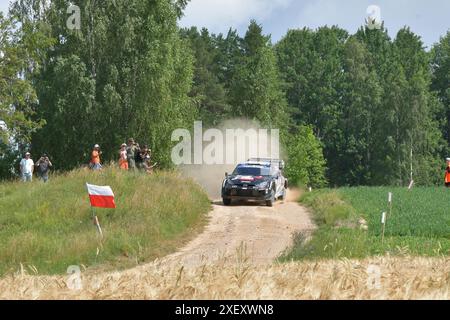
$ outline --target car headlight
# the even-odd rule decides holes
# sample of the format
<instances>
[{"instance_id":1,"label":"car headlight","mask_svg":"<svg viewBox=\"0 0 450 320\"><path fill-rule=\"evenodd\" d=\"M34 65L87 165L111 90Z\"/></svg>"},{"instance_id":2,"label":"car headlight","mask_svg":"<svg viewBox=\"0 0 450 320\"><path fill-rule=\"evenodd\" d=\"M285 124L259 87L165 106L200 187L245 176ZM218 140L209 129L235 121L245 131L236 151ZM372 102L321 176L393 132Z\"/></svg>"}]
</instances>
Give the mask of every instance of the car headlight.
<instances>
[{"instance_id":1,"label":"car headlight","mask_svg":"<svg viewBox=\"0 0 450 320\"><path fill-rule=\"evenodd\" d=\"M223 188L227 186L231 186L231 184L229 180L227 179L226 178L223 182L222 188L223 186Z\"/></svg>"}]
</instances>

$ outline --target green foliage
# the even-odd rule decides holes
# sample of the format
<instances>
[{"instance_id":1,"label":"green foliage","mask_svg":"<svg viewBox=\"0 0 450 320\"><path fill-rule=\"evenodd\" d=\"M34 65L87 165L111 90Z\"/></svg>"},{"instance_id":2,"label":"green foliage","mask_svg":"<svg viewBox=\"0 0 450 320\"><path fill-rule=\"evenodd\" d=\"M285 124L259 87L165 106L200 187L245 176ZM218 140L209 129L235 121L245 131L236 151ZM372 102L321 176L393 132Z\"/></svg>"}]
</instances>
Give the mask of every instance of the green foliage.
<instances>
[{"instance_id":1,"label":"green foliage","mask_svg":"<svg viewBox=\"0 0 450 320\"><path fill-rule=\"evenodd\" d=\"M431 88L436 91L439 99L443 106L443 111L437 116L441 121L441 129L448 145L450 142L450 70L450 31L448 31L446 35L441 38L439 42L432 48L431 53L432 83ZM444 150L448 152L448 147Z\"/></svg>"},{"instance_id":2,"label":"green foliage","mask_svg":"<svg viewBox=\"0 0 450 320\"><path fill-rule=\"evenodd\" d=\"M220 52L216 44L214 36L210 36L208 31L204 28L199 32L194 26L190 29L185 29L181 30L182 37L188 40L192 51L194 52L195 61L194 82L190 95L197 100L198 106L198 115L206 126L218 125L226 116L229 112L230 107L227 102L225 86L219 79L219 75L220 71L217 63L215 62Z\"/></svg>"},{"instance_id":3,"label":"green foliage","mask_svg":"<svg viewBox=\"0 0 450 320\"><path fill-rule=\"evenodd\" d=\"M388 253L393 255L406 254L430 256L450 255L450 215L446 205L450 200L450 194L446 188L424 187L409 190L405 188L369 187L358 188L345 188L334 190L323 190L307 193L302 196L301 202L311 208L315 219L319 226L309 241L301 234L297 236L295 246L281 259L285 260L322 257L327 258L361 258L374 255L382 255ZM389 212L387 201L388 192L393 192L392 214L388 214L386 226L384 244L381 240L381 212ZM363 230L358 219L365 218L369 230Z\"/></svg>"},{"instance_id":4,"label":"green foliage","mask_svg":"<svg viewBox=\"0 0 450 320\"><path fill-rule=\"evenodd\" d=\"M170 253L188 237L192 237L193 231L202 225L205 215L211 207L207 197L197 184L175 173L160 172L151 176L120 171L117 169L109 168L94 174L88 170L79 170L56 176L51 176L47 185L37 181L27 184L17 182L0 184L0 243L0 274L17 271L21 263L25 266L35 266L39 272L44 274L65 273L69 265L82 265L89 267L126 268ZM85 184L87 182L99 185L110 185L115 193L117 209L95 209L101 224L104 235L104 239L98 257L96 253L100 244L96 229L92 222L92 216Z\"/></svg>"},{"instance_id":5,"label":"green foliage","mask_svg":"<svg viewBox=\"0 0 450 320\"><path fill-rule=\"evenodd\" d=\"M7 16L6 19L0 11L0 52L1 56L0 65L0 141L2 142L0 150L0 160L6 151L3 146L7 148L11 139L22 146L30 143L31 133L42 126L45 122L40 118L35 119L37 100L36 92L32 81L31 68L35 74L39 71L39 65L36 61L36 55L39 50L45 49L51 42L44 37L39 29L35 30L31 30L30 24L25 21L19 29L15 19Z\"/></svg>"},{"instance_id":6,"label":"green foliage","mask_svg":"<svg viewBox=\"0 0 450 320\"><path fill-rule=\"evenodd\" d=\"M323 187L326 183L325 176L325 161L323 157L322 148L320 143L315 137L311 128L306 126L301 126L296 134L292 134L288 139L287 145L288 159L286 170L286 174L291 185L296 185L311 186L315 188Z\"/></svg>"},{"instance_id":7,"label":"green foliage","mask_svg":"<svg viewBox=\"0 0 450 320\"><path fill-rule=\"evenodd\" d=\"M253 20L249 26L248 30L241 44L243 52L238 64L235 68L230 89L230 100L232 107L232 115L260 121L263 125L274 128L283 129L287 128L286 109L286 103L278 73L275 56L269 42L269 38L262 34L262 28Z\"/></svg>"},{"instance_id":8,"label":"green foliage","mask_svg":"<svg viewBox=\"0 0 450 320\"><path fill-rule=\"evenodd\" d=\"M340 222L350 220L354 220L357 216L356 210L350 205L343 201L337 192L325 190L326 191L316 191L313 193L305 193L302 195L301 202L307 206L314 209L314 220L319 225L326 225L333 226Z\"/></svg>"},{"instance_id":9,"label":"green foliage","mask_svg":"<svg viewBox=\"0 0 450 320\"><path fill-rule=\"evenodd\" d=\"M9 18L0 18L0 50L5 55L0 62L0 118L6 125L0 125L0 138L3 142L0 161L11 161L11 153L32 147L33 153L47 152L57 168L66 170L87 162L92 144L100 143L105 161L116 159L118 146L130 136L152 148L154 160L164 167L170 167L171 133L176 128L191 128L193 120L203 120L206 126L215 126L227 119L239 117L259 121L264 127L281 129L281 138L295 169L291 174L294 182L321 186L323 162L318 147L300 146L299 132L303 126L310 126L321 147L327 163L326 179L332 186L385 185L407 186L412 178L417 186L442 184L443 159L449 151L450 101L449 77L450 59L449 32L427 53L419 36L405 26L392 40L384 27L372 30L362 26L353 36L338 26L291 30L274 46L259 24L252 20L243 38L231 28L226 35L213 35L206 29L179 29L177 23L188 0L126 1L76 1L83 14L81 31L66 28L67 1L53 1L45 8L40 0L13 1ZM2 177L10 177L11 163L0 164ZM307 163L318 161L314 168Z\"/></svg>"},{"instance_id":10,"label":"green foliage","mask_svg":"<svg viewBox=\"0 0 450 320\"><path fill-rule=\"evenodd\" d=\"M409 185L411 164L413 168L413 180L419 185L442 184L442 174L437 173L442 167L442 150L446 149L441 138L440 122L436 120L442 106L430 90L431 78L427 54L419 37L406 28L401 29L392 42L385 29L373 30L362 28L353 36L336 27L324 27L313 31L308 29L291 30L276 46L279 69L287 87L288 103L296 124L310 124L323 145L328 165L327 177L332 185Z\"/></svg>"},{"instance_id":11,"label":"green foliage","mask_svg":"<svg viewBox=\"0 0 450 320\"><path fill-rule=\"evenodd\" d=\"M191 126L196 115L196 108L189 95L193 74L193 59L187 44L180 39L177 20L183 0L176 7L172 2L161 0L148 2L136 1L93 2L85 0L77 3L83 13L82 30L70 30L65 26L67 3L59 1L52 2L43 19L50 28L52 37L59 40L42 60L47 67L36 79L36 88L40 104L38 115L46 119L48 125L33 135L33 149L46 152L51 155L57 168L68 169L88 161L88 155L93 144L101 144L105 161L116 159L118 146L129 137L133 137L142 144L148 144L153 151L153 158L163 167L171 167L170 152L172 147L171 134L174 129Z\"/></svg>"}]
</instances>

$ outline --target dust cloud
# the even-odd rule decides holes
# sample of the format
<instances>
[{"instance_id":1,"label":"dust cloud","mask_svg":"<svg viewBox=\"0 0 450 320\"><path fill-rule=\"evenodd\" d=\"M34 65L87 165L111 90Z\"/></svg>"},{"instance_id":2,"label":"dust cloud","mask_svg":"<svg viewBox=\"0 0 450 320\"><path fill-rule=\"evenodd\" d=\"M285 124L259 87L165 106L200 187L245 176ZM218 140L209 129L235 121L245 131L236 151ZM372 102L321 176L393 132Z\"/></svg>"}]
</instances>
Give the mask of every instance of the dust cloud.
<instances>
[{"instance_id":1,"label":"dust cloud","mask_svg":"<svg viewBox=\"0 0 450 320\"><path fill-rule=\"evenodd\" d=\"M226 173L232 173L237 164L245 161L250 158L256 157L265 158L263 157L278 158L283 154L279 141L279 135L278 130L272 130L263 128L257 121L242 119L231 119L223 122L218 126L214 128L203 128L203 138L202 147L203 159L202 164L183 164L178 167L181 172L186 176L192 178L202 186L212 200L218 200L221 196L221 187ZM216 134L221 133L221 137L216 137L212 138L208 133L209 129L213 129ZM210 146L215 143L218 148L211 153ZM208 160L209 156L216 157L214 163ZM230 138L230 132L234 133L234 137Z\"/></svg>"}]
</instances>

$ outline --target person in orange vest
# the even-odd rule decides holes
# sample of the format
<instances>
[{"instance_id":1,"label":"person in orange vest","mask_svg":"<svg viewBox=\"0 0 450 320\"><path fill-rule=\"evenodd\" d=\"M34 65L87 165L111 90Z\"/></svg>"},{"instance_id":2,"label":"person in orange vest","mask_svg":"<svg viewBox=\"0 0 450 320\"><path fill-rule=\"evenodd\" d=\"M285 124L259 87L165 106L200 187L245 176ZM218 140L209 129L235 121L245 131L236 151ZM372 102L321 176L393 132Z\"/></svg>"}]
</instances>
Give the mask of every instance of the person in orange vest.
<instances>
[{"instance_id":1,"label":"person in orange vest","mask_svg":"<svg viewBox=\"0 0 450 320\"><path fill-rule=\"evenodd\" d=\"M100 150L100 146L97 144L96 144L93 149L92 153L91 154L90 168L93 170L101 170L102 168L100 157L100 156L102 153Z\"/></svg>"},{"instance_id":2,"label":"person in orange vest","mask_svg":"<svg viewBox=\"0 0 450 320\"><path fill-rule=\"evenodd\" d=\"M445 176L445 185L446 187L450 187L450 158L445 159L447 160L447 166Z\"/></svg>"},{"instance_id":3,"label":"person in orange vest","mask_svg":"<svg viewBox=\"0 0 450 320\"><path fill-rule=\"evenodd\" d=\"M129 168L127 157L127 143L126 145L125 143L121 145L121 148L119 152L119 165L120 169L126 170L130 169Z\"/></svg>"}]
</instances>

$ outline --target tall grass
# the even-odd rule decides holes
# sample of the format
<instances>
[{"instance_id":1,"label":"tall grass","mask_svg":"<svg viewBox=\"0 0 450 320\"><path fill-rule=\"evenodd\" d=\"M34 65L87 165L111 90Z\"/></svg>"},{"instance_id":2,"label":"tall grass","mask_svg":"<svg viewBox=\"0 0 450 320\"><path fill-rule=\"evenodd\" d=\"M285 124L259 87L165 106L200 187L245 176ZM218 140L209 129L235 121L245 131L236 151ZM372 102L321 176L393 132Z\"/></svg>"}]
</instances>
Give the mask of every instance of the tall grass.
<instances>
[{"instance_id":1,"label":"tall grass","mask_svg":"<svg viewBox=\"0 0 450 320\"><path fill-rule=\"evenodd\" d=\"M36 181L30 184L16 182L0 184L0 275L9 272L16 271L20 264L36 268L39 273L65 273L68 266L73 265L122 268L131 266L150 259L162 256L172 251L201 224L210 207L210 203L205 193L193 181L184 179L176 173L161 172L150 176L120 171L111 167L99 172L93 172L86 169L80 169L54 177L46 184ZM93 184L111 186L115 194L117 209L95 209L103 229L104 238L101 244L93 223L87 190L85 186L86 182Z\"/></svg>"},{"instance_id":2,"label":"tall grass","mask_svg":"<svg viewBox=\"0 0 450 320\"><path fill-rule=\"evenodd\" d=\"M301 234L297 235L294 246L280 259L284 261L309 258L360 258L376 255L407 255L438 256L450 254L450 191L443 188L416 188L409 191L405 188L394 188L382 187L376 188L360 187L358 188L345 188L334 190L323 190L303 194L301 202L312 209L316 222L319 226L310 240ZM385 238L383 243L381 235L382 230L381 219L381 212L389 212L387 201L388 192L393 192L392 214L388 216L385 232Z\"/></svg>"}]
</instances>

